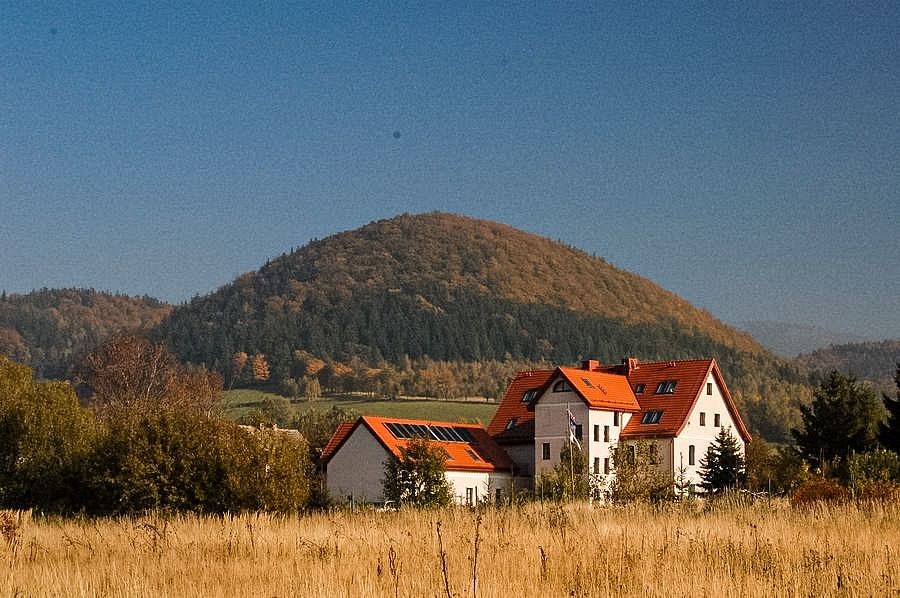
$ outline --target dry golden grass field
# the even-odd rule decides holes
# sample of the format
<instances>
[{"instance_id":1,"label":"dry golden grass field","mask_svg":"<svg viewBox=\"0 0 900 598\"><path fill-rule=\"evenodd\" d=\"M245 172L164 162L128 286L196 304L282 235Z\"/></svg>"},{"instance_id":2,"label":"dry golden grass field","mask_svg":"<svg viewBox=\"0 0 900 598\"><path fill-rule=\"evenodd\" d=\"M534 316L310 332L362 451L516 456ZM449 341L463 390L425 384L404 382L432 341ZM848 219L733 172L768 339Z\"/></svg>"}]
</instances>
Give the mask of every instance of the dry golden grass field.
<instances>
[{"instance_id":1,"label":"dry golden grass field","mask_svg":"<svg viewBox=\"0 0 900 598\"><path fill-rule=\"evenodd\" d=\"M798 512L782 501L744 506L721 504L705 508L685 505L612 507L529 505L521 508L489 509L479 514L465 509L392 513L342 512L296 517L253 515L222 517L184 516L81 520L31 518L26 514L0 514L0 597L59 596L188 597L199 596L667 596L900 596L900 505L818 507Z\"/></svg>"}]
</instances>

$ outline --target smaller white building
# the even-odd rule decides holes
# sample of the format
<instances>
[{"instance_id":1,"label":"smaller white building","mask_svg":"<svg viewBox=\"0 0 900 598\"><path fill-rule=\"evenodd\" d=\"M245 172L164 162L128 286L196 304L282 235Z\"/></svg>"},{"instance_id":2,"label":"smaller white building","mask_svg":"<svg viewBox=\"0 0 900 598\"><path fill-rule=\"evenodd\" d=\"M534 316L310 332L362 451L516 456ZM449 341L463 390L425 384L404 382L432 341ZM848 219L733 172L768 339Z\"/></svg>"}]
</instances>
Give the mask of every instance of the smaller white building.
<instances>
[{"instance_id":1,"label":"smaller white building","mask_svg":"<svg viewBox=\"0 0 900 598\"><path fill-rule=\"evenodd\" d=\"M337 502L365 502L379 504L384 502L383 491L384 466L390 456L401 458L401 448L406 448L411 438L425 438L443 448L448 456L445 466L445 474L458 504L476 504L480 501L500 499L507 491L512 481L512 463L504 451L481 426L472 424L364 416L355 421L341 424L323 451L322 459L326 467L326 483L330 496Z\"/></svg>"}]
</instances>

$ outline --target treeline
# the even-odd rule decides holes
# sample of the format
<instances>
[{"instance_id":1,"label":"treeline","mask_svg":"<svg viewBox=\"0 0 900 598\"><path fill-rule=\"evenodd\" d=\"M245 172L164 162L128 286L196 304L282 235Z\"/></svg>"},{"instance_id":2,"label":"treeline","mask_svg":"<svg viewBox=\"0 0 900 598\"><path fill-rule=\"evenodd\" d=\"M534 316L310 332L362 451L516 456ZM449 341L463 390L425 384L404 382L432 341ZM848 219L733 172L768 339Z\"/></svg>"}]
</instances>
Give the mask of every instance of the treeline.
<instances>
[{"instance_id":1,"label":"treeline","mask_svg":"<svg viewBox=\"0 0 900 598\"><path fill-rule=\"evenodd\" d=\"M171 307L149 297L135 297L99 292L92 289L43 289L27 294L12 294L0 293L0 352L20 363L30 366L39 378L63 379L70 376L75 365L104 340L116 334L146 330L156 326L168 315Z\"/></svg>"},{"instance_id":2,"label":"treeline","mask_svg":"<svg viewBox=\"0 0 900 598\"><path fill-rule=\"evenodd\" d=\"M223 374L227 386L241 386L267 380L289 396L312 396L325 392L369 392L383 396L424 395L445 398L480 396L498 398L517 369L575 363L586 358L598 358L607 363L618 363L622 357L635 356L645 360L716 357L753 430L776 442L785 441L799 417L795 403L807 400L812 392L797 369L769 354L740 352L695 330L686 330L673 321L636 324L551 306L517 303L437 285L421 293L395 293L366 289L351 292L344 300L333 302L326 297L307 297L299 311L286 311L257 296L255 287L237 284L176 309L159 331L183 360L204 365ZM249 369L236 368L235 356L264 357L268 374L263 378L254 378Z\"/></svg>"},{"instance_id":3,"label":"treeline","mask_svg":"<svg viewBox=\"0 0 900 598\"><path fill-rule=\"evenodd\" d=\"M298 434L272 430L249 430L217 417L215 406L222 385L219 376L201 370L181 368L162 347L138 339L125 339L105 348L106 353L93 353L80 373L92 393L88 405L83 407L69 382L36 382L29 368L0 355L0 507L62 513L121 514L156 509L175 511L219 512L248 510L297 511L306 507L313 493L314 472L307 442Z\"/></svg>"}]
</instances>

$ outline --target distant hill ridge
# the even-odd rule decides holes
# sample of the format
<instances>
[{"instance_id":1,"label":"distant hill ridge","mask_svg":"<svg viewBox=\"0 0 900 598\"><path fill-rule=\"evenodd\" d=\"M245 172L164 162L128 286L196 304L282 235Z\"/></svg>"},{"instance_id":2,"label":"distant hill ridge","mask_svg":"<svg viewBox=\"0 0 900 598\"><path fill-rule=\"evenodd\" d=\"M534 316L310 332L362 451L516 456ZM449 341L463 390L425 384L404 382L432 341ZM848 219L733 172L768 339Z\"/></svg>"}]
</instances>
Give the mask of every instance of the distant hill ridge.
<instances>
[{"instance_id":1,"label":"distant hill ridge","mask_svg":"<svg viewBox=\"0 0 900 598\"><path fill-rule=\"evenodd\" d=\"M752 337L725 324L670 291L575 248L498 223L450 214L434 212L416 215L405 214L328 237L272 260L255 272L247 273L216 291L175 309L161 331L183 358L224 370L234 351L265 352L276 370L290 359L291 351L302 349L323 358L399 359L403 356L471 360L511 357L564 363L588 356L616 360L628 353L648 358L674 358L724 354L724 361L735 361L738 354L769 355Z\"/></svg>"},{"instance_id":2,"label":"distant hill ridge","mask_svg":"<svg viewBox=\"0 0 900 598\"><path fill-rule=\"evenodd\" d=\"M171 306L150 297L133 297L87 289L68 288L64 289L41 289L25 294L0 294L0 352L31 367L39 377L60 378L68 376L74 362L111 335L127 332L149 331L157 326L170 312Z\"/></svg>"}]
</instances>

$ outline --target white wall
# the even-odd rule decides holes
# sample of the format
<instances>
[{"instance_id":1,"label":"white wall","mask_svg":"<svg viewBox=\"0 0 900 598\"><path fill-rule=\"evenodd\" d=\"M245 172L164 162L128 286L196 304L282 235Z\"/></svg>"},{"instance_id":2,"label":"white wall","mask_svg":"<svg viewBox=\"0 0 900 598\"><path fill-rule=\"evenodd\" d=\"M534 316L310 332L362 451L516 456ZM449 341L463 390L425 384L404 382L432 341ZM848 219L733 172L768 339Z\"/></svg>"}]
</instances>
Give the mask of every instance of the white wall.
<instances>
[{"instance_id":1,"label":"white wall","mask_svg":"<svg viewBox=\"0 0 900 598\"><path fill-rule=\"evenodd\" d=\"M467 504L469 495L472 495L472 504L476 504L483 500L492 501L496 500L496 493L499 488L502 496L506 496L512 479L510 474L496 472L492 473L486 472L452 471L447 471L446 476L452 487L455 500L460 504Z\"/></svg>"},{"instance_id":2,"label":"white wall","mask_svg":"<svg viewBox=\"0 0 900 598\"><path fill-rule=\"evenodd\" d=\"M383 502L383 489L384 465L388 457L388 452L364 425L359 425L326 465L326 486L332 499L338 502L346 502L351 494L356 502Z\"/></svg>"},{"instance_id":3,"label":"white wall","mask_svg":"<svg viewBox=\"0 0 900 598\"><path fill-rule=\"evenodd\" d=\"M571 411L583 429L581 443L587 457L589 471L593 473L594 459L599 459L600 474L603 475L605 459L610 459L610 469L612 473L612 465L610 448L616 445L622 430L628 422L631 414L619 411L619 426L614 425L614 411L590 409L586 403L573 391L553 393L552 389L555 380L538 400L535 406L535 439L534 450L535 478L539 477L542 472L553 468L559 463L561 450L569 438L569 422L566 410ZM543 460L543 445L546 441L550 443L550 460ZM604 441L604 429L609 426L609 441ZM594 426L598 426L599 439L594 441Z\"/></svg>"},{"instance_id":4,"label":"white wall","mask_svg":"<svg viewBox=\"0 0 900 598\"><path fill-rule=\"evenodd\" d=\"M332 499L338 502L347 502L351 494L355 502L367 502L378 503L383 502L383 488L384 466L389 454L380 443L365 426L360 425L333 456L326 466L326 486ZM454 497L461 504L465 504L467 496L466 488L472 488L476 502L488 496L493 500L497 489L501 489L505 497L512 479L509 472L486 472L446 471L446 476L451 485Z\"/></svg>"},{"instance_id":5,"label":"white wall","mask_svg":"<svg viewBox=\"0 0 900 598\"><path fill-rule=\"evenodd\" d=\"M677 476L679 468L683 462L688 482L699 485L700 481L699 471L701 467L700 460L705 457L707 449L719 433L722 427L730 427L733 436L737 439L742 451L744 450L744 444L738 433L733 420L726 406L721 389L715 380L714 376L710 373L690 414L688 422L674 442L672 475ZM689 462L690 446L694 446L695 460L693 466ZM700 425L700 413L705 413L705 425ZM707 394L707 386L710 382L712 386L712 394ZM715 426L716 413L720 418L720 426Z\"/></svg>"}]
</instances>

